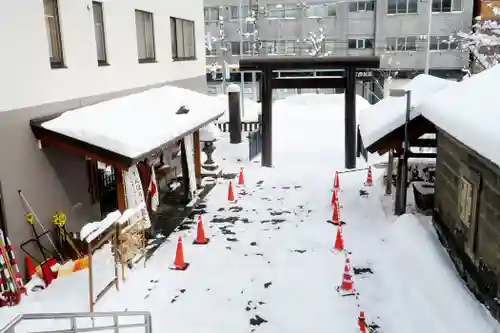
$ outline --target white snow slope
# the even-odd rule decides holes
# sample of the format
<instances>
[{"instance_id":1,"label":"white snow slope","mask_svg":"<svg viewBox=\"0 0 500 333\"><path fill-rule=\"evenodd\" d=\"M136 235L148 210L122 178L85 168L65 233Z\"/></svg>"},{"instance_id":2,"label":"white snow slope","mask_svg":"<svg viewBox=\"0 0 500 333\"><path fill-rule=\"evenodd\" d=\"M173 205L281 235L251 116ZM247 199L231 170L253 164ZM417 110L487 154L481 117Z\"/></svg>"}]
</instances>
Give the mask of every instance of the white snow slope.
<instances>
[{"instance_id":1,"label":"white snow slope","mask_svg":"<svg viewBox=\"0 0 500 333\"><path fill-rule=\"evenodd\" d=\"M97 311L120 310L147 310L152 312L154 332L210 333L277 332L336 332L349 333L360 332L357 327L358 305L363 309L374 332L393 333L491 333L500 331L500 326L474 298L457 275L427 219L417 215L406 215L396 220L385 203L388 198L382 196L381 175L374 170L375 185L366 199L359 196L367 171L340 175L340 218L345 221L344 238L354 268L370 268L373 272L353 276L355 285L360 294L358 303L354 297L340 297L335 287L341 283L345 255L332 253L337 228L326 222L331 216L330 198L334 172L343 169L343 129L344 113L342 107L314 101L324 96L302 96L276 102L274 109L274 168L263 169L256 163L237 163L237 158L246 157L247 144L229 146L224 136L218 144L218 154L226 171L235 171L244 166L246 186L236 188L237 204L227 204L227 181L222 180L208 198L203 216L207 236L212 239L206 247L191 245L195 229L175 232L147 264L147 268L138 267L128 273L129 278L119 292L113 291L97 304ZM88 311L86 271L54 282L47 290L25 297L19 307L0 309L0 324L19 312ZM174 271L167 269L173 260L178 235L184 238L185 259L192 265L185 271ZM266 321L257 326L252 320L257 316ZM159 280L151 291L151 280Z\"/></svg>"}]
</instances>

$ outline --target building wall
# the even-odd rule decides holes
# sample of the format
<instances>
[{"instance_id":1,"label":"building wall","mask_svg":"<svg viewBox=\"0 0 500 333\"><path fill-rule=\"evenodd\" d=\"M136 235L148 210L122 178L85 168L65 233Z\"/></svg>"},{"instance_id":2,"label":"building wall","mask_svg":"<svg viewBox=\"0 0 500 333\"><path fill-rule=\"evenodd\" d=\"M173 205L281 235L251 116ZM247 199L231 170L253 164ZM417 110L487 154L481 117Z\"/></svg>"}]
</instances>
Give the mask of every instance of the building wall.
<instances>
[{"instance_id":1,"label":"building wall","mask_svg":"<svg viewBox=\"0 0 500 333\"><path fill-rule=\"evenodd\" d=\"M144 0L139 3L131 0L109 1L103 0L103 8L109 66L98 66L96 52L91 1L73 1L59 0L59 11L66 68L51 70L42 1L31 0L22 2L12 1L3 2L0 12L0 31L9 32L0 34L0 45L9 45L8 52L0 52L0 143L0 179L3 196L7 232L16 249L19 259L25 255L19 251L19 245L34 236L24 217L27 210L18 193L20 188L46 229L53 229L51 218L55 211L61 211L67 215L68 231L78 232L84 223L101 218L99 204L91 206L85 167L85 158L50 147L40 150L29 126L30 119L83 106L168 84L207 93L205 73L203 17L202 0L187 0L173 4L159 0ZM169 15L196 21L196 61L173 61L171 52ZM134 12L135 8L152 12L154 16L156 63L138 63ZM21 271L24 263L20 261Z\"/></svg>"},{"instance_id":2,"label":"building wall","mask_svg":"<svg viewBox=\"0 0 500 333\"><path fill-rule=\"evenodd\" d=\"M487 303L494 304L493 299L499 295L500 267L500 169L444 132L438 132L438 151L436 175L435 209L439 216L439 221L449 232L450 243L454 244L455 259L459 258L459 271L464 276L474 292L484 298ZM477 203L476 210L476 226L472 222L468 228L462 221L459 215L459 181L464 172L476 175L472 177L463 176L473 183L473 187L477 190L477 200L470 199ZM498 304L491 309L498 318L500 314ZM466 249L472 240L475 244L472 250Z\"/></svg>"},{"instance_id":3,"label":"building wall","mask_svg":"<svg viewBox=\"0 0 500 333\"><path fill-rule=\"evenodd\" d=\"M388 0L376 0L375 11L349 12L349 2L340 2L335 5L336 11L336 17L314 18L306 18L305 10L301 12L297 19L270 19L264 14L260 14L258 25L261 40L304 40L310 32L317 32L320 26L324 27L326 40L332 39L335 43L333 55L376 55L381 56L381 68L409 70L414 69L423 69L425 65L425 37L428 27L428 5L426 1L418 3L418 14L387 14ZM457 31L470 29L472 21L473 0L463 0L463 8L462 12L442 13L433 13L432 35L439 36L448 36ZM468 55L457 50L431 51L430 68L451 69L463 68L467 63ZM418 36L417 45L417 51L408 51L386 52L386 38L403 36ZM229 6L236 6L240 5L240 0L205 0L205 7L221 7L221 16L229 18ZM224 24L227 41L240 41L240 36L239 32L240 24L238 20L227 20ZM348 39L367 38L374 39L374 49L349 49L347 45ZM219 37L219 28L217 22L212 20L205 23L205 30L215 37ZM258 0L259 7L277 3L284 4L295 4L301 1L281 0ZM228 55L226 60L230 63L237 63L240 55ZM222 58L209 56L206 64L210 64L215 60L220 62ZM328 2L312 0L307 1L307 5L311 5ZM304 48L301 53L305 55L308 51ZM257 0L251 0L254 5ZM248 4L247 0L242 4Z\"/></svg>"}]
</instances>

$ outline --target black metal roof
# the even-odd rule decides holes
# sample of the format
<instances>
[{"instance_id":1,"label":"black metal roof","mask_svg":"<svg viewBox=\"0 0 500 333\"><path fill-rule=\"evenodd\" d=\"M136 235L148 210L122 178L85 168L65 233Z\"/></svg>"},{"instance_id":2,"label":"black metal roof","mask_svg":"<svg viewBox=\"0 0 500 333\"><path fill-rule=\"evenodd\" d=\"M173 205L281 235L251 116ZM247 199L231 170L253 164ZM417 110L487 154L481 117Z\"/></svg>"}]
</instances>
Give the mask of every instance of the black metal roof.
<instances>
[{"instance_id":1,"label":"black metal roof","mask_svg":"<svg viewBox=\"0 0 500 333\"><path fill-rule=\"evenodd\" d=\"M377 56L336 56L314 57L279 57L252 57L240 59L239 64L240 71L253 71L267 69L267 70L304 69L330 69L357 68L361 69L376 68L380 68L380 58Z\"/></svg>"}]
</instances>

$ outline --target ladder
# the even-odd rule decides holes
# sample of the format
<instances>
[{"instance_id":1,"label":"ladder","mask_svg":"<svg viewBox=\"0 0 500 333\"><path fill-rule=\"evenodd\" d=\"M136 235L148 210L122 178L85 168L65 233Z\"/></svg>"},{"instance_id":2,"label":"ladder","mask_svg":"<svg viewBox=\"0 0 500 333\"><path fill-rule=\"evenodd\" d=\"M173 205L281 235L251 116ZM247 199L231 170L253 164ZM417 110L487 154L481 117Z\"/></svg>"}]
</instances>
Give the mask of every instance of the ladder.
<instances>
[{"instance_id":1,"label":"ladder","mask_svg":"<svg viewBox=\"0 0 500 333\"><path fill-rule=\"evenodd\" d=\"M122 311L120 312L93 312L71 313L44 313L22 314L17 316L9 323L4 327L0 329L0 333L70 333L99 332L103 331L116 333L123 332L152 333L152 324L150 312L142 311ZM36 327L34 330L29 327Z\"/></svg>"}]
</instances>

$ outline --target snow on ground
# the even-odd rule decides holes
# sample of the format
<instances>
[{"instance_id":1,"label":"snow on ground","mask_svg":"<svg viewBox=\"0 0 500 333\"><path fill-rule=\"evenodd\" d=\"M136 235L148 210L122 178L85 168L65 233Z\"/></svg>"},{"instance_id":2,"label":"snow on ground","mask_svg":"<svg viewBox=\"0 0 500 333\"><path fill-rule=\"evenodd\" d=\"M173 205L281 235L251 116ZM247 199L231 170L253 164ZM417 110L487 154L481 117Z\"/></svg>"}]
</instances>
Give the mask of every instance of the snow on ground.
<instances>
[{"instance_id":1,"label":"snow on ground","mask_svg":"<svg viewBox=\"0 0 500 333\"><path fill-rule=\"evenodd\" d=\"M147 263L146 269L141 265L127 273L128 279L119 293L113 290L97 304L97 311L120 310L149 310L153 315L153 332L190 332L225 333L250 332L358 332L357 325L358 308L354 297L340 297L335 288L341 282L345 256L332 252L336 229L325 221L331 218L330 198L334 172L343 169L344 159L343 109L313 100L326 98L309 96L307 103L299 103L297 98L276 102L274 108L274 168L261 169L259 163L236 162L247 158L247 144L229 146L227 136L222 136L216 152L226 172L237 172L240 166L244 166L246 186L236 187L237 203L227 203L227 181L221 180L205 202L204 222L206 234L211 240L207 246L192 246L195 230L189 229L175 232ZM366 176L366 171L340 175L340 218L345 221L344 238L355 271L354 282L360 294L359 302L375 332L392 333L445 333L496 332L500 327L474 298L461 281L426 218L416 215L406 215L396 220L387 203L391 199L382 195L381 172L374 170L375 185L367 199L358 195ZM24 298L20 307L0 309L0 324L19 312L88 311L87 271L83 271L66 278L57 280L46 290ZM167 268L173 261L178 236L183 236L185 257L191 265L186 271L172 271ZM365 167L360 159L357 166Z\"/></svg>"},{"instance_id":2,"label":"snow on ground","mask_svg":"<svg viewBox=\"0 0 500 333\"><path fill-rule=\"evenodd\" d=\"M253 100L248 98L244 98L245 103L243 113L240 120L248 122L258 121L258 115L261 110L261 104ZM218 102L221 109L224 110L224 114L219 118L218 122L225 122L229 121L228 102L228 98L227 94L222 94L215 96Z\"/></svg>"}]
</instances>

